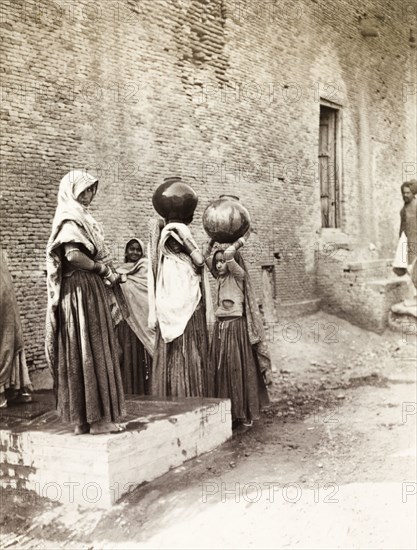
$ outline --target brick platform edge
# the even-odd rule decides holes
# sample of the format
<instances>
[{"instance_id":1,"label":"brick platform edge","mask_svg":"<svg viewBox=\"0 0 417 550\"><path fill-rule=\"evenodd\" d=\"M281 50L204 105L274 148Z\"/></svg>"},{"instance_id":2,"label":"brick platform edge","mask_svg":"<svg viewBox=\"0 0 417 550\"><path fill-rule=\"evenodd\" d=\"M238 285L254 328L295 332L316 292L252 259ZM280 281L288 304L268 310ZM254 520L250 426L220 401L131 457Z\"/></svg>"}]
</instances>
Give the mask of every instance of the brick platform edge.
<instances>
[{"instance_id":1,"label":"brick platform edge","mask_svg":"<svg viewBox=\"0 0 417 550\"><path fill-rule=\"evenodd\" d=\"M159 402L147 400L142 403L143 413L128 424L128 431L120 434L90 435L75 436L69 431L34 427L23 430L18 427L0 430L0 449L1 487L6 488L33 490L39 495L63 503L69 503L98 508L109 508L125 494L144 482L151 481L188 460L214 449L231 437L230 400L185 398L179 402Z\"/></svg>"}]
</instances>

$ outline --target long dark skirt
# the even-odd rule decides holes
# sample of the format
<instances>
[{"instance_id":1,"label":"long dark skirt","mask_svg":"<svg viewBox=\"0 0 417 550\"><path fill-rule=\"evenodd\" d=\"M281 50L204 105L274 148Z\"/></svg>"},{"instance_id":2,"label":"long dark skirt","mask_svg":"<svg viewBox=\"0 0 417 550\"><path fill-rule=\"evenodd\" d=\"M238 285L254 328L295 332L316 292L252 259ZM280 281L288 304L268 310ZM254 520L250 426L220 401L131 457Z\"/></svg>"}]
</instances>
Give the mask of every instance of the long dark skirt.
<instances>
[{"instance_id":1,"label":"long dark skirt","mask_svg":"<svg viewBox=\"0 0 417 550\"><path fill-rule=\"evenodd\" d=\"M210 366L214 373L214 387L215 397L225 397L231 399L232 419L236 421L251 421L259 418L261 406L265 405L268 401L267 393L254 348L250 342L245 317L223 321L216 321L210 351Z\"/></svg>"},{"instance_id":2,"label":"long dark skirt","mask_svg":"<svg viewBox=\"0 0 417 550\"><path fill-rule=\"evenodd\" d=\"M147 395L150 393L150 377L152 365L152 358L146 350L144 346L125 320L117 325L116 331L120 347L120 365L124 390L126 394Z\"/></svg>"},{"instance_id":3,"label":"long dark skirt","mask_svg":"<svg viewBox=\"0 0 417 550\"><path fill-rule=\"evenodd\" d=\"M76 271L70 278L63 278L61 289L59 309L59 320L57 408L63 420L75 424L90 423L98 421L117 421L125 414L123 387L118 358L118 349L110 311L106 298L106 289L102 280L99 276L91 272Z\"/></svg>"},{"instance_id":4,"label":"long dark skirt","mask_svg":"<svg viewBox=\"0 0 417 550\"><path fill-rule=\"evenodd\" d=\"M182 336L169 343L164 343L159 330L157 328L155 352L153 357L152 380L152 395L162 397L202 397L207 396L208 388L208 338L205 311L201 303L189 321Z\"/></svg>"}]
</instances>

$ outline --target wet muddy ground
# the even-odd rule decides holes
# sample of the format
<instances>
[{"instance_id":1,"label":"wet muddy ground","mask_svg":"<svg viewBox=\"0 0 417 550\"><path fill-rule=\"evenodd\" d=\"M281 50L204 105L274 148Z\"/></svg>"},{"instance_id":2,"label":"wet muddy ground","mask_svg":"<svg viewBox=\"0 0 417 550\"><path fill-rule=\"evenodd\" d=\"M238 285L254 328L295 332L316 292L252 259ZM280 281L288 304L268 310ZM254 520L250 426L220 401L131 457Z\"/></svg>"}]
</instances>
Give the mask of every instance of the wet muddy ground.
<instances>
[{"instance_id":1,"label":"wet muddy ground","mask_svg":"<svg viewBox=\"0 0 417 550\"><path fill-rule=\"evenodd\" d=\"M42 499L32 494L3 491L0 521L4 548L385 548L415 548L416 479L415 468L416 428L416 340L409 335L387 331L382 335L367 332L335 317L320 312L285 325L281 322L269 336L274 362L273 384L270 390L271 404L252 428L236 430L232 439L220 448L193 460L128 494L109 512L75 509Z\"/></svg>"}]
</instances>

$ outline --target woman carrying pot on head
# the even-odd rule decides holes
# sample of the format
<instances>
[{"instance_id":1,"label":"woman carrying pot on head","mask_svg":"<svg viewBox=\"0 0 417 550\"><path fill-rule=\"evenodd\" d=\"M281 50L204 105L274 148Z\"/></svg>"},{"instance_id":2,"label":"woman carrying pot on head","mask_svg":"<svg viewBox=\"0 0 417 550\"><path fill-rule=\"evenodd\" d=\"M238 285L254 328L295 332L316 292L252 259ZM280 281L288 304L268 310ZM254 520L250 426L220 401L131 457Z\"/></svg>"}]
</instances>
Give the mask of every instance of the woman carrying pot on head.
<instances>
[{"instance_id":1,"label":"woman carrying pot on head","mask_svg":"<svg viewBox=\"0 0 417 550\"><path fill-rule=\"evenodd\" d=\"M210 386L208 368L208 331L207 324L211 319L211 298L207 274L202 254L194 240L189 228L197 202L197 197L194 191L179 178L168 178L154 194L154 207L164 217L166 225L161 229L157 222L151 226L150 243L150 256L153 268L150 272L149 294L150 298L150 325L157 325L155 350L153 358L152 381L152 394L156 396L173 397L200 397L210 395ZM173 212L159 203L158 193L162 188L175 198L172 202L177 206ZM192 198L187 203L187 196Z\"/></svg>"},{"instance_id":2,"label":"woman carrying pot on head","mask_svg":"<svg viewBox=\"0 0 417 550\"><path fill-rule=\"evenodd\" d=\"M134 238L128 241L125 248L125 262L117 268L117 272L122 274L126 281L121 287L129 309L129 317L117 325L117 332L121 353L120 364L125 394L145 395L150 394L150 378L152 366L152 358L155 341L155 331L148 328L148 260L144 254L145 249L142 241Z\"/></svg>"},{"instance_id":3,"label":"woman carrying pot on head","mask_svg":"<svg viewBox=\"0 0 417 550\"><path fill-rule=\"evenodd\" d=\"M114 271L101 227L89 211L89 206L97 191L98 179L81 170L72 170L61 180L58 195L58 203L47 248L47 277L48 299L46 331L46 354L49 365L53 371L58 411L63 420L75 425L75 434L87 433L96 434L124 431L118 423L125 413L123 386L120 371L114 327L128 313L118 283L121 276Z\"/></svg>"}]
</instances>

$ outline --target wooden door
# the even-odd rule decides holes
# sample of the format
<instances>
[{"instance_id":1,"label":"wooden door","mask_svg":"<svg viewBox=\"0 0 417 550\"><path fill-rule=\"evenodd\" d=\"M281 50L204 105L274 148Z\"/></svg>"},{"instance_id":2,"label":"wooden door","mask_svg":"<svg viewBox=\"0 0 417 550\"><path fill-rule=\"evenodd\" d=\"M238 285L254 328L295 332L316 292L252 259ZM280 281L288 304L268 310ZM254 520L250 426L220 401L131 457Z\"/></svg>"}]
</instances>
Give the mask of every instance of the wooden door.
<instances>
[{"instance_id":1,"label":"wooden door","mask_svg":"<svg viewBox=\"0 0 417 550\"><path fill-rule=\"evenodd\" d=\"M321 106L320 111L319 153L319 171L322 221L322 227L338 227L339 223L339 219L338 204L339 200L338 193L339 189L336 159L336 134L337 110Z\"/></svg>"}]
</instances>

